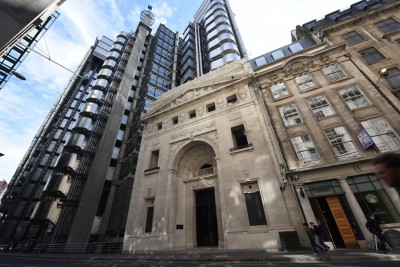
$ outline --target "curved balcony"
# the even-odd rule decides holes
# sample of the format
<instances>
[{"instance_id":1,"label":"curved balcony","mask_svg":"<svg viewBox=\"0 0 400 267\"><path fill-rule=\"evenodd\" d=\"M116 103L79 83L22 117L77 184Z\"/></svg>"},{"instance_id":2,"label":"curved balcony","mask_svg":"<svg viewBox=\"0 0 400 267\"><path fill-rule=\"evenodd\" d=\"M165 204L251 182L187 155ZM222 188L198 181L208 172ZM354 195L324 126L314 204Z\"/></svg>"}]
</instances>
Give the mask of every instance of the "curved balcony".
<instances>
[{"instance_id":1,"label":"curved balcony","mask_svg":"<svg viewBox=\"0 0 400 267\"><path fill-rule=\"evenodd\" d=\"M82 150L83 148L85 136L81 134L73 133L68 139L65 144L63 149L69 152L76 153Z\"/></svg>"},{"instance_id":2,"label":"curved balcony","mask_svg":"<svg viewBox=\"0 0 400 267\"><path fill-rule=\"evenodd\" d=\"M207 33L207 40L211 41L213 39L217 37L218 37L219 34L226 33L232 33L232 27L229 25L223 24L221 25L220 25L213 30L211 32Z\"/></svg>"},{"instance_id":3,"label":"curved balcony","mask_svg":"<svg viewBox=\"0 0 400 267\"><path fill-rule=\"evenodd\" d=\"M215 9L213 13L205 20L205 26L209 26L207 25L210 24L213 20L217 19L217 18L222 16L227 18L228 16L227 17L227 12L222 8L218 8L220 9Z\"/></svg>"},{"instance_id":4,"label":"curved balcony","mask_svg":"<svg viewBox=\"0 0 400 267\"><path fill-rule=\"evenodd\" d=\"M223 56L223 57L217 60L211 62L211 68L212 70L220 67L226 64L235 60L239 60L240 58L240 56L238 54L234 53L230 53Z\"/></svg>"},{"instance_id":5,"label":"curved balcony","mask_svg":"<svg viewBox=\"0 0 400 267\"><path fill-rule=\"evenodd\" d=\"M116 43L114 43L110 50L112 51L116 51L121 52L123 48L124 47L120 44Z\"/></svg>"},{"instance_id":6,"label":"curved balcony","mask_svg":"<svg viewBox=\"0 0 400 267\"><path fill-rule=\"evenodd\" d=\"M101 79L97 79L94 84L92 88L92 89L97 90L99 90L105 93L106 92L107 84L108 86L108 81L105 79L99 78Z\"/></svg>"},{"instance_id":7,"label":"curved balcony","mask_svg":"<svg viewBox=\"0 0 400 267\"><path fill-rule=\"evenodd\" d=\"M107 59L113 59L115 60L119 58L120 54L120 53L116 51L112 51L108 54Z\"/></svg>"},{"instance_id":8,"label":"curved balcony","mask_svg":"<svg viewBox=\"0 0 400 267\"><path fill-rule=\"evenodd\" d=\"M104 92L95 88L93 88L91 92L91 93L86 100L88 102L92 102L97 104L101 104L105 94L104 93Z\"/></svg>"},{"instance_id":9,"label":"curved balcony","mask_svg":"<svg viewBox=\"0 0 400 267\"><path fill-rule=\"evenodd\" d=\"M60 174L61 175L53 175L48 181L43 191L43 196L58 197L66 197L69 187L68 179L68 175L64 175Z\"/></svg>"},{"instance_id":10,"label":"curved balcony","mask_svg":"<svg viewBox=\"0 0 400 267\"><path fill-rule=\"evenodd\" d=\"M216 48L217 47L221 47L224 43L228 43L229 42L234 43L235 41L234 35L230 33L223 33L212 41L208 43L208 47L209 51L210 51Z\"/></svg>"},{"instance_id":11,"label":"curved balcony","mask_svg":"<svg viewBox=\"0 0 400 267\"><path fill-rule=\"evenodd\" d=\"M97 78L101 78L110 79L113 73L112 70L106 68L102 68L98 74Z\"/></svg>"},{"instance_id":12,"label":"curved balcony","mask_svg":"<svg viewBox=\"0 0 400 267\"><path fill-rule=\"evenodd\" d=\"M230 27L230 23L228 19L224 17L220 17L218 18L212 22L207 26L205 28L206 32L208 32L212 31L218 27L220 25L229 25Z\"/></svg>"},{"instance_id":13,"label":"curved balcony","mask_svg":"<svg viewBox=\"0 0 400 267\"><path fill-rule=\"evenodd\" d=\"M113 69L116 65L117 64L115 60L113 59L107 59L103 64L103 66L101 67L106 68Z\"/></svg>"},{"instance_id":14,"label":"curved balcony","mask_svg":"<svg viewBox=\"0 0 400 267\"><path fill-rule=\"evenodd\" d=\"M72 129L74 133L78 133L86 135L90 132L92 125L92 119L87 117L84 117L80 116Z\"/></svg>"},{"instance_id":15,"label":"curved balcony","mask_svg":"<svg viewBox=\"0 0 400 267\"><path fill-rule=\"evenodd\" d=\"M222 44L218 47L209 52L209 58L212 60L220 57L226 54L230 53L234 53L239 54L238 49L235 43L231 42L227 42Z\"/></svg>"},{"instance_id":16,"label":"curved balcony","mask_svg":"<svg viewBox=\"0 0 400 267\"><path fill-rule=\"evenodd\" d=\"M84 106L80 113L81 117L82 116L91 118L98 114L99 109L99 105L97 103L91 102L87 102Z\"/></svg>"}]
</instances>

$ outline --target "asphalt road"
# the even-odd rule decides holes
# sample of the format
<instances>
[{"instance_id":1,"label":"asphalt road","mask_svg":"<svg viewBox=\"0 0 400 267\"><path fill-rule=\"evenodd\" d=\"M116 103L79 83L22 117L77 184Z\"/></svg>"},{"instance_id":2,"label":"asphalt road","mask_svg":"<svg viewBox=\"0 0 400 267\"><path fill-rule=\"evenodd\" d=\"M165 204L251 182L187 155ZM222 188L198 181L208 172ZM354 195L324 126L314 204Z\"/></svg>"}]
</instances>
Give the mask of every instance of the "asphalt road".
<instances>
[{"instance_id":1,"label":"asphalt road","mask_svg":"<svg viewBox=\"0 0 400 267\"><path fill-rule=\"evenodd\" d=\"M252 262L248 263L244 262L229 262L225 263L221 262L215 263L209 263L177 262L169 261L171 262L142 262L134 260L109 260L71 259L41 258L15 257L11 255L0 257L0 267L129 267L192 267L196 266L203 267L247 267L276 266L284 266L288 267L293 266L332 267L377 267L377 266L381 267L390 266L388 267L400 266L399 261L383 261L349 262L335 262L307 263L281 262Z\"/></svg>"}]
</instances>

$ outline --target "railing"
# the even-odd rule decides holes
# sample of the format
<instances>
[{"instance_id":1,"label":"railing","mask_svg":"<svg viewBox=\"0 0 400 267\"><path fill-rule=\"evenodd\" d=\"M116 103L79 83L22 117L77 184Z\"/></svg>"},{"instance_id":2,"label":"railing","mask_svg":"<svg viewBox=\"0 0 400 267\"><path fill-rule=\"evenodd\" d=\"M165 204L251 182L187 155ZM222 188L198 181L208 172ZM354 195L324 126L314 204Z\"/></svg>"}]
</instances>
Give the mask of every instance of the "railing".
<instances>
[{"instance_id":1,"label":"railing","mask_svg":"<svg viewBox=\"0 0 400 267\"><path fill-rule=\"evenodd\" d=\"M213 167L209 167L211 168L206 168L198 170L193 172L193 177L202 176L210 174L211 174L215 173L213 171Z\"/></svg>"},{"instance_id":2,"label":"railing","mask_svg":"<svg viewBox=\"0 0 400 267\"><path fill-rule=\"evenodd\" d=\"M83 243L61 244L37 244L35 240L28 240L16 243L4 244L0 245L0 251L3 252L30 253L46 253L75 254L118 254L122 252L122 242L103 242Z\"/></svg>"}]
</instances>

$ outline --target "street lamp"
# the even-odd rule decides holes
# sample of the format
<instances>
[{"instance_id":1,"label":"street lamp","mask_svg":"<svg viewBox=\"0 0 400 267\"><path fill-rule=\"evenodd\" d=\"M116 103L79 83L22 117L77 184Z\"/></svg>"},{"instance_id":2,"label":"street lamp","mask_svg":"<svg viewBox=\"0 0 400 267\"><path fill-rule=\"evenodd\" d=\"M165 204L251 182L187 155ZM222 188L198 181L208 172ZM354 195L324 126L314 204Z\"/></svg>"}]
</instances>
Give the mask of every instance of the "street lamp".
<instances>
[{"instance_id":1,"label":"street lamp","mask_svg":"<svg viewBox=\"0 0 400 267\"><path fill-rule=\"evenodd\" d=\"M371 84L379 93L392 107L398 114L400 114L400 110L387 96L380 88L378 85L382 77L386 76L388 75L387 70L386 68L385 68L380 71L379 70L380 76L376 84L357 64L353 61L350 53L346 53L344 56L348 58L362 75L368 80Z\"/></svg>"}]
</instances>

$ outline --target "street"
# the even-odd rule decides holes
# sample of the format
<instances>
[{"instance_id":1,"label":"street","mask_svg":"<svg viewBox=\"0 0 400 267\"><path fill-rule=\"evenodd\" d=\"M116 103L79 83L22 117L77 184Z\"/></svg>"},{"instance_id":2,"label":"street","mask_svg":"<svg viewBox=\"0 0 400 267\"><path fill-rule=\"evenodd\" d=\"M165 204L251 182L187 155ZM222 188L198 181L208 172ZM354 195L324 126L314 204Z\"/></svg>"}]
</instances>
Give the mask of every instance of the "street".
<instances>
[{"instance_id":1,"label":"street","mask_svg":"<svg viewBox=\"0 0 400 267\"><path fill-rule=\"evenodd\" d=\"M192 267L196 266L201 267L249 267L272 266L315 266L326 267L330 266L345 267L351 267L394 266L400 266L398 261L367 261L331 262L316 262L318 263L305 262L301 263L297 262L285 262L281 261L277 262L230 262L222 263L224 262L212 263L200 262L196 263L192 262L173 261L163 262L155 262L120 259L103 259L99 260L89 259L69 259L17 257L10 255L5 255L0 258L0 267L70 267L125 267L129 266L146 267Z\"/></svg>"}]
</instances>

